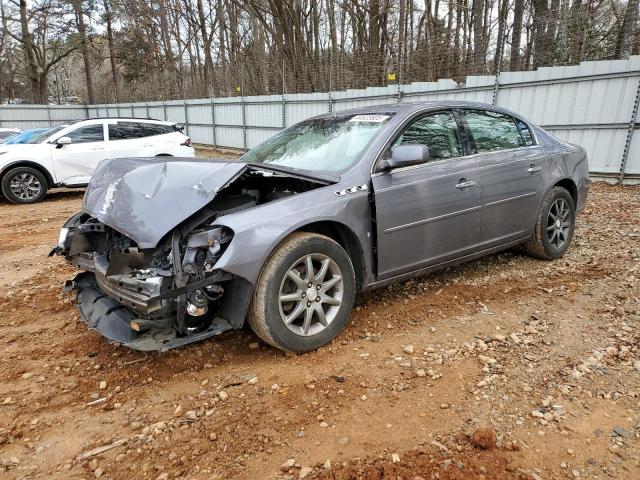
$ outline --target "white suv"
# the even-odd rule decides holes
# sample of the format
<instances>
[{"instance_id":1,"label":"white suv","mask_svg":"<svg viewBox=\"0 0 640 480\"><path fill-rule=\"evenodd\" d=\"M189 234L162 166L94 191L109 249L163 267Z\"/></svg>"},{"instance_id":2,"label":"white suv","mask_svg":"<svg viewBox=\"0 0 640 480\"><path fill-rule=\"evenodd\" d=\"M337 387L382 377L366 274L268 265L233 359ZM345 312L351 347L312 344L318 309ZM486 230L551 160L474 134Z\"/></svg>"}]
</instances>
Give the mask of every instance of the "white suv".
<instances>
[{"instance_id":1,"label":"white suv","mask_svg":"<svg viewBox=\"0 0 640 480\"><path fill-rule=\"evenodd\" d=\"M182 133L174 123L142 119L104 118L78 121L72 124L53 127L33 138L27 144L0 145L0 182L2 194L12 203L26 204L41 201L45 196L47 189L55 186L78 187L87 185L99 161L109 158L168 156L194 157L191 139Z\"/></svg>"}]
</instances>

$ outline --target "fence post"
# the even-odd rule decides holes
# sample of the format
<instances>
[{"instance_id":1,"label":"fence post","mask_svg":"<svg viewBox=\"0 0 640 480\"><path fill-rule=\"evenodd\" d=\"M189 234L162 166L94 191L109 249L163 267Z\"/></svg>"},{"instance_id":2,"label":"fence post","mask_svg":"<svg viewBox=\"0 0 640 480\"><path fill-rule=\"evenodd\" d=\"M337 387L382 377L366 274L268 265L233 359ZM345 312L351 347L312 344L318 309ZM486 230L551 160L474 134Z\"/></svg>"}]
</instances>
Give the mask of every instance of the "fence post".
<instances>
[{"instance_id":1,"label":"fence post","mask_svg":"<svg viewBox=\"0 0 640 480\"><path fill-rule=\"evenodd\" d=\"M401 89L402 75L402 59L400 56L399 65L397 79L397 103L402 103L402 93Z\"/></svg>"},{"instance_id":2,"label":"fence post","mask_svg":"<svg viewBox=\"0 0 640 480\"><path fill-rule=\"evenodd\" d=\"M212 138L213 146L217 148L216 133L216 128L215 107L215 101L213 97L211 99L211 114L212 134Z\"/></svg>"},{"instance_id":3,"label":"fence post","mask_svg":"<svg viewBox=\"0 0 640 480\"><path fill-rule=\"evenodd\" d=\"M282 85L281 108L281 118L282 130L286 129L286 100L285 93L286 95L285 72L285 62L283 59L282 64Z\"/></svg>"},{"instance_id":4,"label":"fence post","mask_svg":"<svg viewBox=\"0 0 640 480\"><path fill-rule=\"evenodd\" d=\"M333 111L333 96L332 94L333 86L332 74L333 68L332 69L333 64L333 57L332 53L330 53L329 64L329 81L328 98L329 106L328 108L330 115Z\"/></svg>"},{"instance_id":5,"label":"fence post","mask_svg":"<svg viewBox=\"0 0 640 480\"><path fill-rule=\"evenodd\" d=\"M47 102L46 108L47 114L49 128L50 127L52 126L51 111L50 106L48 100Z\"/></svg>"},{"instance_id":6,"label":"fence post","mask_svg":"<svg viewBox=\"0 0 640 480\"><path fill-rule=\"evenodd\" d=\"M500 68L499 65L495 75L495 81L494 85L492 101L492 105L495 106L497 105L497 101L499 89L500 81L499 83L500 72Z\"/></svg>"},{"instance_id":7,"label":"fence post","mask_svg":"<svg viewBox=\"0 0 640 480\"><path fill-rule=\"evenodd\" d=\"M495 80L492 101L492 105L496 107L498 97L500 82L501 68L502 58L503 44L499 43L496 47L496 55L497 59L495 75Z\"/></svg>"},{"instance_id":8,"label":"fence post","mask_svg":"<svg viewBox=\"0 0 640 480\"><path fill-rule=\"evenodd\" d=\"M189 135L189 121L188 106L186 97L186 93L185 91L184 98L184 108L185 126L185 130L187 135Z\"/></svg>"},{"instance_id":9,"label":"fence post","mask_svg":"<svg viewBox=\"0 0 640 480\"><path fill-rule=\"evenodd\" d=\"M636 124L637 116L640 103L640 77L638 77L638 84L631 118L629 123L627 135L623 152L618 180L619 185L623 183L627 163L631 147L632 140Z\"/></svg>"},{"instance_id":10,"label":"fence post","mask_svg":"<svg viewBox=\"0 0 640 480\"><path fill-rule=\"evenodd\" d=\"M143 93L145 101L145 106L146 118L150 119L150 110L148 102L148 98L146 92L146 88L144 91L143 89Z\"/></svg>"},{"instance_id":11,"label":"fence post","mask_svg":"<svg viewBox=\"0 0 640 480\"><path fill-rule=\"evenodd\" d=\"M244 93L244 66L241 69L241 92L240 90L241 95L242 117L242 122L243 144L243 149L246 153L247 149L247 136L246 113L246 107Z\"/></svg>"}]
</instances>

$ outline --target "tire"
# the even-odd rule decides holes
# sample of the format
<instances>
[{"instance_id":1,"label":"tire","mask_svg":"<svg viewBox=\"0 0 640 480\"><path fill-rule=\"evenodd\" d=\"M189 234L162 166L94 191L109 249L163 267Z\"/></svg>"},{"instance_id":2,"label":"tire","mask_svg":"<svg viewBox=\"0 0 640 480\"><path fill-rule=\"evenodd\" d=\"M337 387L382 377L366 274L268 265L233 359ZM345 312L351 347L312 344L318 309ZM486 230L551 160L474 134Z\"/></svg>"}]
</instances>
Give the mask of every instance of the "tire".
<instances>
[{"instance_id":1,"label":"tire","mask_svg":"<svg viewBox=\"0 0 640 480\"><path fill-rule=\"evenodd\" d=\"M349 256L339 244L326 236L299 231L287 237L266 262L258 279L248 313L248 323L256 335L272 346L290 352L308 352L327 344L339 334L348 322L355 298L355 273ZM313 275L310 288L307 261L311 259ZM291 301L280 301L285 294Z\"/></svg>"},{"instance_id":2,"label":"tire","mask_svg":"<svg viewBox=\"0 0 640 480\"><path fill-rule=\"evenodd\" d=\"M570 245L575 231L575 206L572 196L565 188L556 186L546 193L543 199L538 213L534 232L531 238L524 246L527 253L534 258L552 260L562 257Z\"/></svg>"},{"instance_id":3,"label":"tire","mask_svg":"<svg viewBox=\"0 0 640 480\"><path fill-rule=\"evenodd\" d=\"M46 194L48 185L45 176L39 171L33 168L24 166L14 168L8 171L2 178L1 187L2 192L5 198L12 203L17 204L30 204L42 201Z\"/></svg>"}]
</instances>

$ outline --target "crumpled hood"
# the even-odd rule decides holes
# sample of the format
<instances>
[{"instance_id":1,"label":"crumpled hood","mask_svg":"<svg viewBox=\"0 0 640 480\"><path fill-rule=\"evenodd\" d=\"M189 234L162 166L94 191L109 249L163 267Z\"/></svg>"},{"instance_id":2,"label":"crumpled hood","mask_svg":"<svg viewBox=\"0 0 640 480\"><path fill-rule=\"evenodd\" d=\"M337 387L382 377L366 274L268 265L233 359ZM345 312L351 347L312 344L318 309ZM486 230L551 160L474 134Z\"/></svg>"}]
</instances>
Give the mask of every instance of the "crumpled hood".
<instances>
[{"instance_id":1,"label":"crumpled hood","mask_svg":"<svg viewBox=\"0 0 640 480\"><path fill-rule=\"evenodd\" d=\"M245 163L219 161L157 157L150 158L110 159L101 162L94 173L88 186L83 201L83 210L105 224L126 235L136 242L140 248L153 248L172 229L213 200L219 189L238 176L246 167Z\"/></svg>"}]
</instances>

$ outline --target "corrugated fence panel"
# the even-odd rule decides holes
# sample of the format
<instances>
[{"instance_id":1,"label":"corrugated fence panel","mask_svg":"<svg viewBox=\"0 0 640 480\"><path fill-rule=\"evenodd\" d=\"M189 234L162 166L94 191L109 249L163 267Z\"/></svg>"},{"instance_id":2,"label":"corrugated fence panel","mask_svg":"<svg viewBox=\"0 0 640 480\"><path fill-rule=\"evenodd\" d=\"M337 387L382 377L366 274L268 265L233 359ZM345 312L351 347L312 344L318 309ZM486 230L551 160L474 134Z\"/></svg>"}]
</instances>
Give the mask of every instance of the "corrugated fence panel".
<instances>
[{"instance_id":1,"label":"corrugated fence panel","mask_svg":"<svg viewBox=\"0 0 640 480\"><path fill-rule=\"evenodd\" d=\"M640 129L636 129L633 137L632 138L630 153L627 162L625 173L635 175L640 175Z\"/></svg>"},{"instance_id":2,"label":"corrugated fence panel","mask_svg":"<svg viewBox=\"0 0 640 480\"><path fill-rule=\"evenodd\" d=\"M447 78L432 82L417 82L400 86L372 87L327 93L315 93L148 102L81 106L0 105L0 126L21 128L42 127L91 117L128 116L166 120L184 124L194 142L232 148L253 148L279 131L284 126L288 127L310 117L332 111L337 112L364 106L425 101L457 100L492 103L495 91L495 76L468 76L463 85ZM589 154L591 172L617 174L620 168L629 125L640 80L640 56L634 56L627 60L584 62L578 65L540 68L529 72L504 72L500 74L497 96L497 105L513 110L543 126L559 138L583 146ZM640 175L640 132L636 127L628 157L626 173Z\"/></svg>"},{"instance_id":3,"label":"corrugated fence panel","mask_svg":"<svg viewBox=\"0 0 640 480\"><path fill-rule=\"evenodd\" d=\"M627 133L626 129L558 129L550 130L553 135L565 141L582 146L587 150L589 163L590 171L602 173L618 173L620 168L620 163Z\"/></svg>"},{"instance_id":4,"label":"corrugated fence panel","mask_svg":"<svg viewBox=\"0 0 640 480\"><path fill-rule=\"evenodd\" d=\"M216 127L216 137L221 140L218 140L218 146L241 149L244 148L243 141L243 132L241 126L236 127L234 126L230 127L226 126L224 127Z\"/></svg>"},{"instance_id":5,"label":"corrugated fence panel","mask_svg":"<svg viewBox=\"0 0 640 480\"><path fill-rule=\"evenodd\" d=\"M326 93L314 93L312 94L288 94L284 96L286 102L285 115L287 127L295 124L305 119L329 112L329 95ZM336 106L334 102L334 111Z\"/></svg>"}]
</instances>

